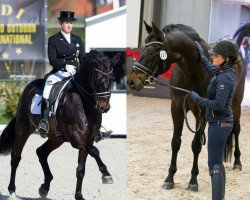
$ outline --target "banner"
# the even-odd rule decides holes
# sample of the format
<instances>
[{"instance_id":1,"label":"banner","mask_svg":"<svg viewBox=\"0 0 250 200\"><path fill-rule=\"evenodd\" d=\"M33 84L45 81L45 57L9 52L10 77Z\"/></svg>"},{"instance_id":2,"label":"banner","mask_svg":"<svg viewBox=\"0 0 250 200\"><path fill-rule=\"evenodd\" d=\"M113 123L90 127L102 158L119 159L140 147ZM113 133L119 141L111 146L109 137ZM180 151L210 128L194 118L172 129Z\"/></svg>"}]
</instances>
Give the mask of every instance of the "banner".
<instances>
[{"instance_id":1,"label":"banner","mask_svg":"<svg viewBox=\"0 0 250 200\"><path fill-rule=\"evenodd\" d=\"M46 56L45 43L46 21L45 22L46 16L45 10L46 0L1 0L0 3L0 61L10 61L31 60L44 61Z\"/></svg>"}]
</instances>

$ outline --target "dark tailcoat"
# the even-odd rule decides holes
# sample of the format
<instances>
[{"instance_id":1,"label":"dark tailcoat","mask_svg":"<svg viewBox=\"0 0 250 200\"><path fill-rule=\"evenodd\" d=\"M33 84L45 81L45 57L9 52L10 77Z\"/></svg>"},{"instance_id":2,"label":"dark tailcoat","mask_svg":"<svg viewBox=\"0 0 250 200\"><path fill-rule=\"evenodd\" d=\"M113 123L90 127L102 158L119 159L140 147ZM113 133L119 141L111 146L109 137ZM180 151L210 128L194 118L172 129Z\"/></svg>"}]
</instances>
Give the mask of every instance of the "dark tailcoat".
<instances>
[{"instance_id":1,"label":"dark tailcoat","mask_svg":"<svg viewBox=\"0 0 250 200\"><path fill-rule=\"evenodd\" d=\"M48 42L48 56L50 65L53 67L51 73L54 73L60 70L65 71L65 66L68 64L78 67L79 65L82 61L84 56L85 56L85 52L83 44L81 38L71 33L71 41L70 45L60 31L59 33L56 34L49 37Z\"/></svg>"}]
</instances>

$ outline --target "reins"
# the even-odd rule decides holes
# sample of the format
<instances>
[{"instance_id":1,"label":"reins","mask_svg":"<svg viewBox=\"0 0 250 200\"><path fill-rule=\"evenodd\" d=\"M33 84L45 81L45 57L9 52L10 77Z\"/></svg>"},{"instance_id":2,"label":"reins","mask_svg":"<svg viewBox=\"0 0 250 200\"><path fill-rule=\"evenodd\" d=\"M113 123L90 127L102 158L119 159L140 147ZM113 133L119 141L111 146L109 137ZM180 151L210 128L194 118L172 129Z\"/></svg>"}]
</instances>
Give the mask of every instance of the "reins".
<instances>
[{"instance_id":1,"label":"reins","mask_svg":"<svg viewBox=\"0 0 250 200\"><path fill-rule=\"evenodd\" d=\"M186 89L174 86L170 85L172 84L166 83L162 83L158 81L155 78L155 83L159 85L165 86L173 89L187 93L184 97L183 103L183 107L184 119L186 124L188 128L191 132L196 133L199 131L200 131L201 127L203 121L201 115L201 109L199 105L198 104L199 114L201 120L199 121L197 129L195 131L190 127L187 116L186 104L186 100L189 95L191 95L191 91L190 91ZM204 133L201 133L201 142L204 146L206 142L206 138Z\"/></svg>"}]
</instances>

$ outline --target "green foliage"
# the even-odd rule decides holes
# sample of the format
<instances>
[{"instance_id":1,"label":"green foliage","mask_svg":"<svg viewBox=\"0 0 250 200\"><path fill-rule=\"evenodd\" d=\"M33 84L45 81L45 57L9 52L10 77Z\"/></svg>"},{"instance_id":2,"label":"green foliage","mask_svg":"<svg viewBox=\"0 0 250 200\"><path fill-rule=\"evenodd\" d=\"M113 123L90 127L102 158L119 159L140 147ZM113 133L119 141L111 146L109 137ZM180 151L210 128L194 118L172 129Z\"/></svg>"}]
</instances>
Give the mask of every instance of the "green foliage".
<instances>
[{"instance_id":1,"label":"green foliage","mask_svg":"<svg viewBox=\"0 0 250 200\"><path fill-rule=\"evenodd\" d=\"M5 117L3 116L5 112L5 107L0 107L0 124L6 124L10 121Z\"/></svg>"},{"instance_id":2,"label":"green foliage","mask_svg":"<svg viewBox=\"0 0 250 200\"><path fill-rule=\"evenodd\" d=\"M2 116L3 117L9 120L13 118L15 115L17 109L18 101L21 95L23 88L23 84L20 82L1 82L0 87L0 97L2 104L6 104L4 106L5 108L3 113Z\"/></svg>"}]
</instances>

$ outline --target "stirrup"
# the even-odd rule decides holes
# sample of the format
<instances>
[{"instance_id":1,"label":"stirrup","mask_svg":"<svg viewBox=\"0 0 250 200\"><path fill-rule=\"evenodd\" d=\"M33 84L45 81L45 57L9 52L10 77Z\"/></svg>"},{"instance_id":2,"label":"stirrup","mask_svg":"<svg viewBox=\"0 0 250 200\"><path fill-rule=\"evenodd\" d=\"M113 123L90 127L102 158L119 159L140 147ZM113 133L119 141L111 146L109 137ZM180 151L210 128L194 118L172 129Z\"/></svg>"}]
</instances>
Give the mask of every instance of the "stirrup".
<instances>
[{"instance_id":1,"label":"stirrup","mask_svg":"<svg viewBox=\"0 0 250 200\"><path fill-rule=\"evenodd\" d=\"M114 132L111 130L107 131L104 132L100 131L99 131L95 137L95 139L94 139L96 143L102 140L104 140L111 137L109 136Z\"/></svg>"},{"instance_id":2,"label":"stirrup","mask_svg":"<svg viewBox=\"0 0 250 200\"><path fill-rule=\"evenodd\" d=\"M48 122L44 119L42 119L39 123L38 127L38 131L39 131L42 138L46 138L47 137L48 129Z\"/></svg>"}]
</instances>

